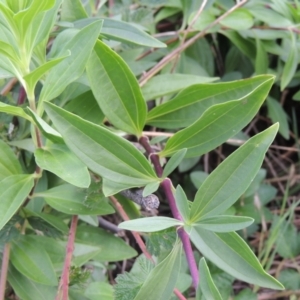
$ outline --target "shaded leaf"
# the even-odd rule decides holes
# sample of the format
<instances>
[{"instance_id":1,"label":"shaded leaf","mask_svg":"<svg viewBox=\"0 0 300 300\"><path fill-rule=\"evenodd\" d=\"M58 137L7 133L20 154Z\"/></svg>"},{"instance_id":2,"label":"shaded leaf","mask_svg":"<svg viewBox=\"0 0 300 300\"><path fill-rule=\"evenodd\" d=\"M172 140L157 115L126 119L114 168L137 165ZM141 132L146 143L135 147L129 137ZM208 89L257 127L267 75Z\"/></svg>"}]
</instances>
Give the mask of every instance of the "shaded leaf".
<instances>
[{"instance_id":1,"label":"shaded leaf","mask_svg":"<svg viewBox=\"0 0 300 300\"><path fill-rule=\"evenodd\" d=\"M175 192L175 198L177 207L185 222L189 220L190 211L189 206L188 200L186 195L184 191L180 185L178 185Z\"/></svg>"},{"instance_id":2,"label":"shaded leaf","mask_svg":"<svg viewBox=\"0 0 300 300\"><path fill-rule=\"evenodd\" d=\"M21 107L19 107L8 105L4 103L0 102L0 112L4 112L8 114L15 115L13 116L18 116L28 120L28 121L33 122L32 118L28 115L25 112Z\"/></svg>"},{"instance_id":3,"label":"shaded leaf","mask_svg":"<svg viewBox=\"0 0 300 300\"><path fill-rule=\"evenodd\" d=\"M159 187L160 183L158 182L153 182L155 183L151 183L147 184L143 190L142 195L144 197L146 197L155 192Z\"/></svg>"},{"instance_id":4,"label":"shaded leaf","mask_svg":"<svg viewBox=\"0 0 300 300\"><path fill-rule=\"evenodd\" d=\"M164 178L168 176L170 174L176 169L183 159L186 154L187 150L186 148L183 148L173 155L171 157L165 166L163 172L162 177Z\"/></svg>"}]
</instances>

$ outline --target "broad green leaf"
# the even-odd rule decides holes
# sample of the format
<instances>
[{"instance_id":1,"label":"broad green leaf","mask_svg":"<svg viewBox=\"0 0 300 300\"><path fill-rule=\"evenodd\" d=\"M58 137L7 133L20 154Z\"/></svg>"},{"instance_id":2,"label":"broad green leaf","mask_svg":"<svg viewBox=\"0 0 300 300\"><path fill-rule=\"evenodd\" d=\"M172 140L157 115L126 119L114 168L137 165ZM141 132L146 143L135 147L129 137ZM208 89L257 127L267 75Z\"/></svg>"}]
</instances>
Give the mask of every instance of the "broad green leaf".
<instances>
[{"instance_id":1,"label":"broad green leaf","mask_svg":"<svg viewBox=\"0 0 300 300\"><path fill-rule=\"evenodd\" d=\"M160 152L160 156L169 156L178 151L184 148L187 148L186 158L187 157L199 156L215 148L240 131L249 123L258 111L267 96L270 89L273 83L274 77L269 75L269 79L256 88L253 92L238 100L232 101L225 103L215 105L206 110L198 120L190 126L178 132L168 140L164 149Z\"/></svg>"},{"instance_id":2,"label":"broad green leaf","mask_svg":"<svg viewBox=\"0 0 300 300\"><path fill-rule=\"evenodd\" d=\"M183 222L172 218L166 217L150 217L148 218L143 218L126 221L123 222L118 225L118 227L124 229L133 231L146 232L153 232L163 230L171 227L178 226L182 226Z\"/></svg>"},{"instance_id":3,"label":"broad green leaf","mask_svg":"<svg viewBox=\"0 0 300 300\"><path fill-rule=\"evenodd\" d=\"M27 235L20 237L17 242L12 242L11 256L10 257L12 263L17 270L25 276L34 281L38 283L53 286L57 285L57 280L55 272L53 266L47 253L42 246L29 236Z\"/></svg>"},{"instance_id":4,"label":"broad green leaf","mask_svg":"<svg viewBox=\"0 0 300 300\"><path fill-rule=\"evenodd\" d=\"M62 4L61 11L61 21L64 21L73 22L77 20L87 18L88 16L80 0L64 0Z\"/></svg>"},{"instance_id":5,"label":"broad green leaf","mask_svg":"<svg viewBox=\"0 0 300 300\"><path fill-rule=\"evenodd\" d=\"M88 297L91 300L97 300L101 299L110 300L114 300L114 291L113 286L105 282L93 282L89 284L89 285L86 289L84 295Z\"/></svg>"},{"instance_id":6,"label":"broad green leaf","mask_svg":"<svg viewBox=\"0 0 300 300\"><path fill-rule=\"evenodd\" d=\"M33 122L32 118L28 115L25 112L21 107L13 106L0 102L0 112L4 112L8 114L15 115L13 116L18 116L28 120L28 121Z\"/></svg>"},{"instance_id":7,"label":"broad green leaf","mask_svg":"<svg viewBox=\"0 0 300 300\"><path fill-rule=\"evenodd\" d=\"M54 129L48 124L35 112L29 107L27 107L27 111L30 116L32 117L33 121L45 137L52 141L52 142L57 143L63 144L64 142L61 135Z\"/></svg>"},{"instance_id":8,"label":"broad green leaf","mask_svg":"<svg viewBox=\"0 0 300 300\"><path fill-rule=\"evenodd\" d=\"M12 175L0 181L0 193L1 197L0 208L0 230L7 223L19 208L28 196L34 184L34 179L32 175Z\"/></svg>"},{"instance_id":9,"label":"broad green leaf","mask_svg":"<svg viewBox=\"0 0 300 300\"><path fill-rule=\"evenodd\" d=\"M123 189L147 185L148 183L160 181L155 174L150 164L141 152L138 151L131 143L124 139L117 136L110 131L104 128L86 121L50 103L45 103L46 110L53 122L55 126L62 135L68 147L72 151L94 172L108 179L123 185Z\"/></svg>"},{"instance_id":10,"label":"broad green leaf","mask_svg":"<svg viewBox=\"0 0 300 300\"><path fill-rule=\"evenodd\" d=\"M245 30L250 28L253 26L254 22L253 18L251 14L248 10L243 8L240 8L235 10L226 17L220 21L220 24L229 28L234 29L238 31L241 30Z\"/></svg>"},{"instance_id":11,"label":"broad green leaf","mask_svg":"<svg viewBox=\"0 0 300 300\"><path fill-rule=\"evenodd\" d=\"M257 38L256 39L256 49L257 49L255 61L255 72L257 75L262 74L266 74L268 70L268 63L269 61L267 53L261 40Z\"/></svg>"},{"instance_id":12,"label":"broad green leaf","mask_svg":"<svg viewBox=\"0 0 300 300\"><path fill-rule=\"evenodd\" d=\"M38 148L35 152L35 157L37 165L44 169L49 171L55 174L67 182L75 186L85 188L89 187L91 182L90 175L86 166L69 150L67 146L60 144L53 144L44 148Z\"/></svg>"},{"instance_id":13,"label":"broad green leaf","mask_svg":"<svg viewBox=\"0 0 300 300\"><path fill-rule=\"evenodd\" d=\"M182 91L173 99L153 109L148 113L147 120L147 124L163 128L177 129L188 126L195 122L204 112L207 109L213 105L227 102L231 100L239 99L247 95L267 80L270 79L270 76L256 76L254 78L224 83L208 84L199 84L191 86Z\"/></svg>"},{"instance_id":14,"label":"broad green leaf","mask_svg":"<svg viewBox=\"0 0 300 300\"><path fill-rule=\"evenodd\" d=\"M117 20L111 19L103 19L103 27L100 34L109 39L130 43L137 44L143 46L149 47L160 48L166 47L166 45L138 28L131 24Z\"/></svg>"},{"instance_id":15,"label":"broad green leaf","mask_svg":"<svg viewBox=\"0 0 300 300\"><path fill-rule=\"evenodd\" d=\"M183 148L173 155L171 157L165 166L163 172L162 177L164 178L171 174L178 166L181 162L186 154L187 150L186 148Z\"/></svg>"},{"instance_id":16,"label":"broad green leaf","mask_svg":"<svg viewBox=\"0 0 300 300\"><path fill-rule=\"evenodd\" d=\"M22 170L21 166L16 156L10 147L2 140L0 140L0 181L5 178L11 175L17 175L23 173Z\"/></svg>"},{"instance_id":17,"label":"broad green leaf","mask_svg":"<svg viewBox=\"0 0 300 300\"><path fill-rule=\"evenodd\" d=\"M205 258L201 258L199 265L199 277L201 278L198 289L200 288L206 300L223 300L215 284L214 283L212 278L208 267L206 263Z\"/></svg>"},{"instance_id":18,"label":"broad green leaf","mask_svg":"<svg viewBox=\"0 0 300 300\"><path fill-rule=\"evenodd\" d=\"M220 268L235 277L246 282L273 289L280 290L285 288L274 278L264 271L258 260L245 241L235 232L225 233L216 233L198 228L193 228L190 234L190 237L192 241L201 253L208 259Z\"/></svg>"},{"instance_id":19,"label":"broad green leaf","mask_svg":"<svg viewBox=\"0 0 300 300\"><path fill-rule=\"evenodd\" d=\"M87 64L87 74L95 97L101 109L112 124L123 131L140 136L146 121L147 108L137 81L135 77L131 72L129 68L120 56L102 42L98 40L94 48L94 52L91 56Z\"/></svg>"},{"instance_id":20,"label":"broad green leaf","mask_svg":"<svg viewBox=\"0 0 300 300\"><path fill-rule=\"evenodd\" d=\"M151 183L147 184L143 190L142 196L145 197L146 197L155 192L159 187L160 183L158 182L153 182L155 183Z\"/></svg>"},{"instance_id":21,"label":"broad green leaf","mask_svg":"<svg viewBox=\"0 0 300 300\"><path fill-rule=\"evenodd\" d=\"M151 271L149 275L143 285L134 299L135 300L143 300L149 298L149 293L151 293L151 299L162 300L168 299L170 298L175 287L178 276L180 270L182 246L181 242L177 242L174 247L171 253Z\"/></svg>"},{"instance_id":22,"label":"broad green leaf","mask_svg":"<svg viewBox=\"0 0 300 300\"><path fill-rule=\"evenodd\" d=\"M76 235L76 242L82 244L93 246L100 248L100 251L93 259L100 262L107 262L118 261L131 258L137 255L137 252L133 248L128 245L119 237L115 236L111 233L109 233L105 230L100 228L93 227L85 225L82 225L77 228Z\"/></svg>"},{"instance_id":23,"label":"broad green leaf","mask_svg":"<svg viewBox=\"0 0 300 300\"><path fill-rule=\"evenodd\" d=\"M291 42L289 42L290 48L286 63L284 64L283 71L281 79L280 88L282 92L290 82L292 79L297 69L299 57L298 56L298 50L294 34L292 32L291 35Z\"/></svg>"},{"instance_id":24,"label":"broad green leaf","mask_svg":"<svg viewBox=\"0 0 300 300\"><path fill-rule=\"evenodd\" d=\"M221 163L207 178L198 190L191 208L191 212L190 219L195 222L206 217L216 215L222 213L232 205L245 191L255 177L260 168L267 150L274 139L278 130L278 122L266 130L258 134L250 139Z\"/></svg>"},{"instance_id":25,"label":"broad green leaf","mask_svg":"<svg viewBox=\"0 0 300 300\"><path fill-rule=\"evenodd\" d=\"M75 248L73 252L73 255L72 264L77 267L80 267L87 263L89 261L93 259L94 259L95 256L100 253L101 249L101 247L97 247L79 243L76 242L75 244Z\"/></svg>"},{"instance_id":26,"label":"broad green leaf","mask_svg":"<svg viewBox=\"0 0 300 300\"><path fill-rule=\"evenodd\" d=\"M178 185L175 192L175 198L177 207L179 211L182 216L184 221L188 221L190 213L189 207L189 203L186 195L184 191L180 185Z\"/></svg>"},{"instance_id":27,"label":"broad green leaf","mask_svg":"<svg viewBox=\"0 0 300 300\"><path fill-rule=\"evenodd\" d=\"M11 45L5 42L1 41L0 42L0 54L4 55L5 56L9 59L15 64L20 64L20 57L19 53L16 53L15 48Z\"/></svg>"},{"instance_id":28,"label":"broad green leaf","mask_svg":"<svg viewBox=\"0 0 300 300\"><path fill-rule=\"evenodd\" d=\"M113 213L114 209L110 206L104 198L99 200L95 203L90 203L87 199L87 195L85 190L76 187L68 184L64 184L59 186L55 187L43 192L39 192L32 195L35 197L44 197L48 205L59 211L72 215L76 214L87 215L104 215Z\"/></svg>"},{"instance_id":29,"label":"broad green leaf","mask_svg":"<svg viewBox=\"0 0 300 300\"><path fill-rule=\"evenodd\" d=\"M217 80L217 78L204 77L188 74L181 74L161 74L157 75L149 80L142 88L142 92L145 100L149 100L175 93L192 85L210 82Z\"/></svg>"},{"instance_id":30,"label":"broad green leaf","mask_svg":"<svg viewBox=\"0 0 300 300\"><path fill-rule=\"evenodd\" d=\"M35 299L44 300L54 300L57 292L57 287L46 285L40 284L31 280L27 277L23 275L14 268L11 264L8 271L8 280L9 284L13 287L14 291L19 298L23 300L31 300Z\"/></svg>"},{"instance_id":31,"label":"broad green leaf","mask_svg":"<svg viewBox=\"0 0 300 300\"><path fill-rule=\"evenodd\" d=\"M204 229L216 232L228 232L237 231L249 226L254 222L254 219L247 217L237 216L217 215L215 216L209 217L199 221L195 223L193 223L193 226Z\"/></svg>"},{"instance_id":32,"label":"broad green leaf","mask_svg":"<svg viewBox=\"0 0 300 300\"><path fill-rule=\"evenodd\" d=\"M279 132L284 138L288 140L289 138L289 131L288 116L279 102L273 98L269 96L266 102L268 110L268 115L273 122L273 123L278 122L279 124Z\"/></svg>"},{"instance_id":33,"label":"broad green leaf","mask_svg":"<svg viewBox=\"0 0 300 300\"><path fill-rule=\"evenodd\" d=\"M51 100L61 94L68 84L69 84L81 76L84 70L86 64L96 41L100 32L102 25L102 21L98 20L85 27L76 34L66 46L66 50L70 50L71 55L66 58L59 64L51 69L45 81L43 88L41 92L40 97L43 101L47 100Z\"/></svg>"},{"instance_id":34,"label":"broad green leaf","mask_svg":"<svg viewBox=\"0 0 300 300\"><path fill-rule=\"evenodd\" d=\"M32 93L33 95L35 87L37 83L42 77L45 73L65 59L66 57L70 55L70 52L68 55L53 59L40 66L30 73L23 77L26 82L28 86L28 88Z\"/></svg>"},{"instance_id":35,"label":"broad green leaf","mask_svg":"<svg viewBox=\"0 0 300 300\"><path fill-rule=\"evenodd\" d=\"M19 29L17 25L14 20L14 12L8 7L4 4L5 3L0 2L0 16L1 14L2 18L0 18L0 23L6 27L11 31L15 38L18 38L19 36Z\"/></svg>"}]
</instances>

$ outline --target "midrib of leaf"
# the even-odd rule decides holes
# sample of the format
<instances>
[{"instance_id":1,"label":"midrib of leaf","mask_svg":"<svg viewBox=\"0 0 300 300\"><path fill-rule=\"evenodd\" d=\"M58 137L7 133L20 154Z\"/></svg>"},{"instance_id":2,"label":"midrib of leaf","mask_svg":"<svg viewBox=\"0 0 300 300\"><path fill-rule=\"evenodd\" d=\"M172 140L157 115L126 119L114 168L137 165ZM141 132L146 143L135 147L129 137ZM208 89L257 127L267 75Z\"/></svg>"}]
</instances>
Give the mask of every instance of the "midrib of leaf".
<instances>
[{"instance_id":1,"label":"midrib of leaf","mask_svg":"<svg viewBox=\"0 0 300 300\"><path fill-rule=\"evenodd\" d=\"M222 185L216 190L215 195L219 193L220 190L224 188L225 184L233 177L232 175L228 177L224 180ZM234 171L231 170L231 174L236 171L236 169L240 168L241 164L242 166L244 162L252 156L249 155L245 157L244 158L239 165L237 165ZM211 201L207 201L205 205L199 213L194 217L193 216L193 220L197 219L201 214L204 209L211 203ZM204 198L211 187L213 183L212 180L210 184L206 189L206 190L201 198L201 203ZM248 146L252 144L254 145L256 144L257 146L255 147L257 147L261 144L253 143L249 143ZM215 206L216 207L218 207L222 204L220 203ZM223 200L225 201L231 196L229 195L228 197ZM204 215L200 217L204 217L206 215ZM251 152L253 151L253 147L251 151ZM242 156L244 156L243 153ZM252 176L247 176L250 177ZM209 178L208 176L207 179ZM254 153L250 153L252 154ZM205 185L205 182L204 183Z\"/></svg>"},{"instance_id":2,"label":"midrib of leaf","mask_svg":"<svg viewBox=\"0 0 300 300\"><path fill-rule=\"evenodd\" d=\"M141 177L145 178L149 178L154 179L153 176L147 177L145 177L145 174L139 173L141 172L135 169L124 160L124 161L119 158L119 157L112 153L111 153L109 148L105 147L105 145L101 145L99 144L86 134L75 127L72 127L75 128L82 134L87 138L92 141L98 145L99 145L105 149L107 151L119 161L126 164L130 169L135 171L135 172L143 175ZM131 157L133 157L136 162L136 158L129 152L125 148L121 148L127 153L129 153ZM138 164L145 170L147 174L151 175L148 170L146 170L144 166L140 163ZM71 124L68 126L67 126L65 131L67 135L67 131L70 129L72 130ZM77 147L78 150L82 151ZM108 130L104 128L102 128L105 130ZM106 168L107 170L107 167L103 167ZM110 133L109 130L108 132ZM128 176L130 175L125 175Z\"/></svg>"},{"instance_id":3,"label":"midrib of leaf","mask_svg":"<svg viewBox=\"0 0 300 300\"><path fill-rule=\"evenodd\" d=\"M123 102L121 97L118 91L113 83L113 82L111 79L110 73L107 72L106 69L102 63L101 59L100 59L97 54L98 59L102 66L105 71L105 73L108 77L109 78L112 85L114 89L120 100L119 102L122 104L123 108L126 112L126 114L130 121L133 128L135 128L138 133L140 130L141 129L137 128L134 122L134 121L129 113L129 112L126 108L124 102ZM129 83L128 78L125 70L125 73L124 70L121 64L120 65L118 60L114 61L120 66L123 72L123 76L125 74L128 83ZM134 94L134 99L136 99L134 93L130 84L129 84L131 91L133 96ZM137 108L137 104L135 100L134 102L136 107L136 111L138 112Z\"/></svg>"}]
</instances>

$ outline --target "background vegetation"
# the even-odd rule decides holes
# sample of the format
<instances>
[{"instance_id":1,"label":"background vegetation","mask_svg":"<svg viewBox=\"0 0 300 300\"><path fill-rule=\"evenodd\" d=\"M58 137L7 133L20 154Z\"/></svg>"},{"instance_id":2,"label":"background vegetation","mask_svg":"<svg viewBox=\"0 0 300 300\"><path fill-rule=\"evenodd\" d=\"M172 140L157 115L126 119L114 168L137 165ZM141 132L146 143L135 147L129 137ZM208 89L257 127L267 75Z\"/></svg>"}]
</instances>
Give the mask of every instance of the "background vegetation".
<instances>
[{"instance_id":1,"label":"background vegetation","mask_svg":"<svg viewBox=\"0 0 300 300\"><path fill-rule=\"evenodd\" d=\"M0 127L0 240L1 260L0 299L160 299L298 299L300 294L300 239L298 231L299 159L298 116L300 95L299 50L299 36L300 6L298 1L278 0L267 1L191 0L57 1L16 1L0 0L0 74L1 78ZM234 198L213 215L215 224L200 216L201 193L207 192L210 181L212 194L227 178L233 181L223 189ZM205 220L213 230L237 231L247 244L233 244L235 273L221 263L231 258L224 245L231 246L228 232L214 235L205 226ZM191 262L182 251L175 228L183 242L185 232L190 233L196 263L199 267L201 285L195 289L197 276ZM225 245L209 244L207 253L197 238L202 237L204 242L223 235ZM252 256L249 247L255 253L264 269L286 287L283 292L279 282L266 274ZM209 123L210 116L219 112L226 116L218 123ZM224 256L219 259L208 255L219 247ZM201 227L202 233L192 233L193 220ZM264 145L257 153L250 149L251 144ZM124 223L119 227L120 222L137 218L141 223ZM176 189L173 208L170 181ZM211 172L223 163L226 172ZM231 218L221 220L216 218L222 212ZM185 139L197 134L192 146ZM207 214L214 212L216 202L212 202ZM241 159L249 156L254 155L249 163ZM176 204L183 221L176 217ZM197 131L192 125L202 119ZM277 128L275 122L279 122L278 134L272 144ZM145 232L141 235L121 228ZM145 186L144 191L127 189ZM244 253L245 257L239 263L235 260ZM141 153L146 151L150 156L148 161ZM229 160L225 160L231 153L238 153ZM175 219L155 218L159 215ZM159 157L150 153L160 152ZM202 253L208 260L201 259Z\"/></svg>"}]
</instances>

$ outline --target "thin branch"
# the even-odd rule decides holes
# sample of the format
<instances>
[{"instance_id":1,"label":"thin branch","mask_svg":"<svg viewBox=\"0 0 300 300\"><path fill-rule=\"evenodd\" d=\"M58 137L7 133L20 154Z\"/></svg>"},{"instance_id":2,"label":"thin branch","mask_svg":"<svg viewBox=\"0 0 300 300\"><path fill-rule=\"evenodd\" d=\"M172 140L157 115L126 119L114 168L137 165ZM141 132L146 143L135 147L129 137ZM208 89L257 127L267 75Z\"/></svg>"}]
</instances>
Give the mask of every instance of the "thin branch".
<instances>
[{"instance_id":1,"label":"thin branch","mask_svg":"<svg viewBox=\"0 0 300 300\"><path fill-rule=\"evenodd\" d=\"M69 232L69 236L66 249L66 255L63 270L58 289L58 292L56 297L55 300L68 300L69 281L70 273L71 262L74 249L74 244L77 226L78 220L78 215L74 215L72 218Z\"/></svg>"},{"instance_id":2,"label":"thin branch","mask_svg":"<svg viewBox=\"0 0 300 300\"><path fill-rule=\"evenodd\" d=\"M131 231L135 239L141 250L147 259L151 260L154 264L154 261L151 255L147 250L145 244L140 235L138 232ZM123 220L126 221L130 220L130 219L125 211L122 206L114 196L110 196L109 198L112 203Z\"/></svg>"},{"instance_id":3,"label":"thin branch","mask_svg":"<svg viewBox=\"0 0 300 300\"><path fill-rule=\"evenodd\" d=\"M187 300L181 293L178 289L174 289L173 292L177 297L179 300Z\"/></svg>"},{"instance_id":4,"label":"thin branch","mask_svg":"<svg viewBox=\"0 0 300 300\"><path fill-rule=\"evenodd\" d=\"M211 23L205 28L193 37L184 43L167 55L160 61L155 66L142 76L139 82L141 87L146 84L146 82L156 74L166 65L172 60L177 57L177 55L186 49L190 46L196 41L207 33L207 31L217 24L222 20L225 18L235 10L243 5L248 1L246 0L242 0L226 12L221 16Z\"/></svg>"},{"instance_id":5,"label":"thin branch","mask_svg":"<svg viewBox=\"0 0 300 300\"><path fill-rule=\"evenodd\" d=\"M207 0L203 0L201 5L198 11L190 23L186 31L188 33L200 16L203 11L206 4L207 4Z\"/></svg>"},{"instance_id":6,"label":"thin branch","mask_svg":"<svg viewBox=\"0 0 300 300\"><path fill-rule=\"evenodd\" d=\"M10 250L10 243L6 243L4 247L3 253L1 270L0 279L0 300L4 300L5 299L5 295L7 276L9 262Z\"/></svg>"}]
</instances>

